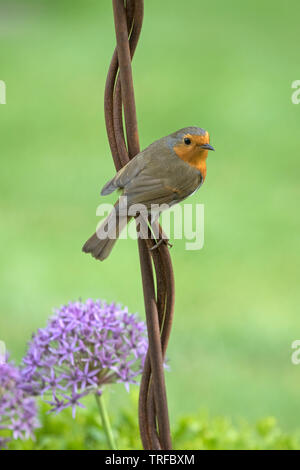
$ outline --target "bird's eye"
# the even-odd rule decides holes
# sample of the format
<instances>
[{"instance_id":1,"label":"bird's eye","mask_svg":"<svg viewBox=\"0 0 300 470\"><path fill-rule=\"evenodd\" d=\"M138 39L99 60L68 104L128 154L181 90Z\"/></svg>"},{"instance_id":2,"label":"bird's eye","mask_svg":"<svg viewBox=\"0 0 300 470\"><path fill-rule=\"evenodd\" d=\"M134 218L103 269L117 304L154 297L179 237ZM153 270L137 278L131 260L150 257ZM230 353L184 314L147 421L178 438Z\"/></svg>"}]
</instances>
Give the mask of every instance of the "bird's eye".
<instances>
[{"instance_id":1,"label":"bird's eye","mask_svg":"<svg viewBox=\"0 0 300 470\"><path fill-rule=\"evenodd\" d=\"M186 145L190 145L191 143L191 139L189 138L184 138L184 142Z\"/></svg>"}]
</instances>

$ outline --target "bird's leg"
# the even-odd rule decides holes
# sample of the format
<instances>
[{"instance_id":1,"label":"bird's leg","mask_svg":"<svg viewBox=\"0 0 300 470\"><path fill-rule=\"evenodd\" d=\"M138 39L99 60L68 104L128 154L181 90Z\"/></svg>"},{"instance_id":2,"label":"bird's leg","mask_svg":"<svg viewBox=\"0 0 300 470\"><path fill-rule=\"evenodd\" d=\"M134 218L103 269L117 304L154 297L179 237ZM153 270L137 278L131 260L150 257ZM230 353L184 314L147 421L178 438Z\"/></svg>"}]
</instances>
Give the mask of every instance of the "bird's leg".
<instances>
[{"instance_id":1,"label":"bird's leg","mask_svg":"<svg viewBox=\"0 0 300 470\"><path fill-rule=\"evenodd\" d=\"M158 218L154 218L151 222L151 229L155 239L157 240L156 244L151 247L149 251L152 251L160 247L163 243L170 247L170 249L173 245L169 243L169 240L163 232L159 224Z\"/></svg>"},{"instance_id":2,"label":"bird's leg","mask_svg":"<svg viewBox=\"0 0 300 470\"><path fill-rule=\"evenodd\" d=\"M172 248L173 245L170 243L168 239L164 238L160 238L158 242L152 247L151 246L150 251L153 251L161 246L162 243L166 244L169 248Z\"/></svg>"}]
</instances>

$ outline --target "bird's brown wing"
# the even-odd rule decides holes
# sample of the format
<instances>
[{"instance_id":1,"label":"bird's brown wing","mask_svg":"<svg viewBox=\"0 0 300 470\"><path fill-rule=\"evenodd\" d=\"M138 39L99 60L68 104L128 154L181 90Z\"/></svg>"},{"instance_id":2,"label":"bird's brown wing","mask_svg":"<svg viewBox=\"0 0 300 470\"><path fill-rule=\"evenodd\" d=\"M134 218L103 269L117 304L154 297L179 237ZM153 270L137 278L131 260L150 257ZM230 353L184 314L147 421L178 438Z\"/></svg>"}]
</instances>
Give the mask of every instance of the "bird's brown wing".
<instances>
[{"instance_id":1,"label":"bird's brown wing","mask_svg":"<svg viewBox=\"0 0 300 470\"><path fill-rule=\"evenodd\" d=\"M170 150L164 143L166 139L164 138L153 143L138 154L132 159L121 169L117 173L103 188L100 195L106 195L111 193L117 189L124 188L128 185L146 168L150 171L152 170L152 174L160 176L161 172L167 171L167 166L170 165L169 158ZM178 159L177 155L175 159Z\"/></svg>"},{"instance_id":2,"label":"bird's brown wing","mask_svg":"<svg viewBox=\"0 0 300 470\"><path fill-rule=\"evenodd\" d=\"M187 197L198 188L201 182L201 175L195 172L194 174L190 175L179 174L176 180L174 180L174 175L163 175L159 178L155 177L148 173L146 167L138 176L133 179L125 186L123 195L128 197L128 205L135 204L143 204L150 208L151 204L167 204L172 205L177 202L179 202Z\"/></svg>"},{"instance_id":3,"label":"bird's brown wing","mask_svg":"<svg viewBox=\"0 0 300 470\"><path fill-rule=\"evenodd\" d=\"M201 176L200 172L183 161L174 153L170 152L169 146L162 145L162 140L156 142L137 155L115 175L116 176L103 187L101 194L104 195L109 194L119 188L124 189L123 195L128 197L128 205L141 203L149 207L153 204L169 204L171 205L184 199L197 189L201 182Z\"/></svg>"},{"instance_id":4,"label":"bird's brown wing","mask_svg":"<svg viewBox=\"0 0 300 470\"><path fill-rule=\"evenodd\" d=\"M105 184L101 191L101 195L107 195L113 192L117 189L123 188L133 180L143 169L146 163L146 161L142 158L143 152L137 155L131 160L122 168L118 171L114 177L109 182Z\"/></svg>"}]
</instances>

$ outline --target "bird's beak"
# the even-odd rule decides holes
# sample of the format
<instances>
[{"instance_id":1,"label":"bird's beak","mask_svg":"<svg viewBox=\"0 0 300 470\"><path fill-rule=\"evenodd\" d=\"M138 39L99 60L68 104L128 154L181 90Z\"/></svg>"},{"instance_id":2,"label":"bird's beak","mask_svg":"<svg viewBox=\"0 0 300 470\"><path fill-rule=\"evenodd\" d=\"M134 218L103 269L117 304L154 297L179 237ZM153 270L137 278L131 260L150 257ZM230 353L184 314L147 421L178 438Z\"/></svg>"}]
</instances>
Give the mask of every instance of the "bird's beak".
<instances>
[{"instance_id":1,"label":"bird's beak","mask_svg":"<svg viewBox=\"0 0 300 470\"><path fill-rule=\"evenodd\" d=\"M200 148L208 150L215 151L215 149L209 144L202 144Z\"/></svg>"}]
</instances>

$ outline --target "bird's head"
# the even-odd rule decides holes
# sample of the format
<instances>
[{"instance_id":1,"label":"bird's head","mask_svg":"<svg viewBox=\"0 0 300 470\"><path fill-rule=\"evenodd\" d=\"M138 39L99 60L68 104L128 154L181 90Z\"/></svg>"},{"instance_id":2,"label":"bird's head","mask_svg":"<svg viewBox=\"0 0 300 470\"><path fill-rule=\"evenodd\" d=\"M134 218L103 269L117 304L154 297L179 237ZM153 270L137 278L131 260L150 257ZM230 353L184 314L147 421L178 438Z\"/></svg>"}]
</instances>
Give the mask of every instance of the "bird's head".
<instances>
[{"instance_id":1,"label":"bird's head","mask_svg":"<svg viewBox=\"0 0 300 470\"><path fill-rule=\"evenodd\" d=\"M209 151L215 149L209 144L210 140L209 133L204 129L196 127L188 127L180 130L169 136L169 145L178 157L206 174L206 164L205 162Z\"/></svg>"},{"instance_id":2,"label":"bird's head","mask_svg":"<svg viewBox=\"0 0 300 470\"><path fill-rule=\"evenodd\" d=\"M209 133L205 130L201 128L195 127L189 127L180 130L171 135L172 137L173 149L178 156L186 161L197 159L206 159L209 151L214 149L210 144L210 138Z\"/></svg>"}]
</instances>

